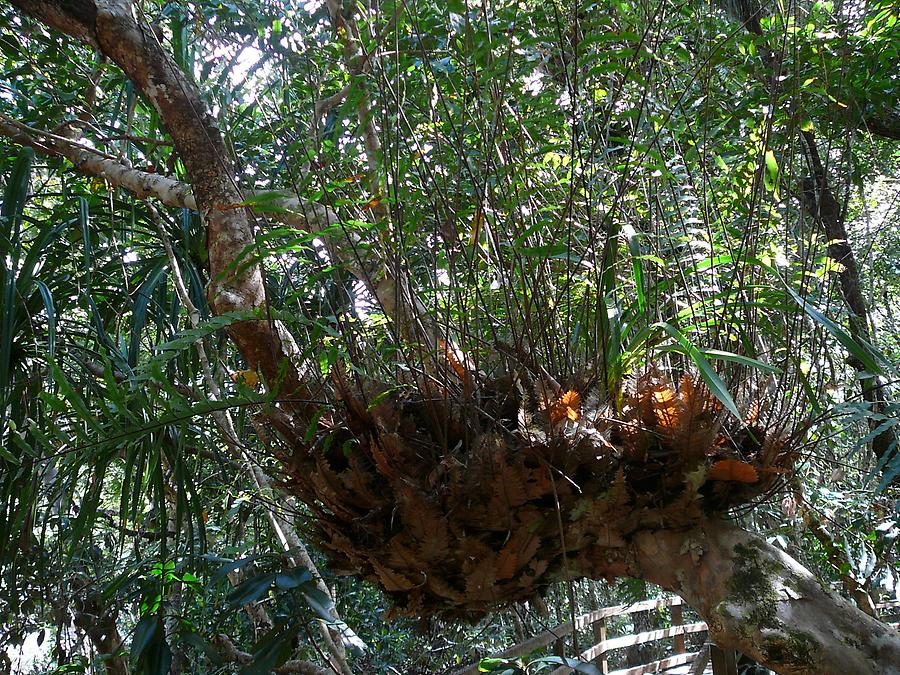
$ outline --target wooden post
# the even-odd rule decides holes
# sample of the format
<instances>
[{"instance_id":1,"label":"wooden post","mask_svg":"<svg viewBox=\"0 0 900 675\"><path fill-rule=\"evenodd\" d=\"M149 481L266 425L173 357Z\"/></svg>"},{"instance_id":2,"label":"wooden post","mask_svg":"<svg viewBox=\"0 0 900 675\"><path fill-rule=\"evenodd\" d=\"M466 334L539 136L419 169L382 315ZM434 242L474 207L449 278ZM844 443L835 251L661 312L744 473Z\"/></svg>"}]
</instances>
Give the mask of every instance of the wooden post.
<instances>
[{"instance_id":1,"label":"wooden post","mask_svg":"<svg viewBox=\"0 0 900 675\"><path fill-rule=\"evenodd\" d=\"M553 651L556 656L563 657L565 656L565 641L563 637L554 642Z\"/></svg>"},{"instance_id":2,"label":"wooden post","mask_svg":"<svg viewBox=\"0 0 900 675\"><path fill-rule=\"evenodd\" d=\"M683 612L682 605L673 603L671 607L672 626L683 626ZM686 652L685 636L683 634L674 636L674 654L682 654Z\"/></svg>"},{"instance_id":3,"label":"wooden post","mask_svg":"<svg viewBox=\"0 0 900 675\"><path fill-rule=\"evenodd\" d=\"M701 648L691 666L690 675L703 675L710 658L710 650L711 646L710 643L705 643Z\"/></svg>"},{"instance_id":4,"label":"wooden post","mask_svg":"<svg viewBox=\"0 0 900 675\"><path fill-rule=\"evenodd\" d=\"M710 653L712 664L713 675L738 675L735 653L732 649L721 650L716 644L710 644Z\"/></svg>"},{"instance_id":5,"label":"wooden post","mask_svg":"<svg viewBox=\"0 0 900 675\"><path fill-rule=\"evenodd\" d=\"M599 644L607 639L607 633L606 618L604 617L593 623L592 628L594 643ZM598 667L602 675L607 675L609 671L608 661L605 651L595 659L595 663Z\"/></svg>"}]
</instances>

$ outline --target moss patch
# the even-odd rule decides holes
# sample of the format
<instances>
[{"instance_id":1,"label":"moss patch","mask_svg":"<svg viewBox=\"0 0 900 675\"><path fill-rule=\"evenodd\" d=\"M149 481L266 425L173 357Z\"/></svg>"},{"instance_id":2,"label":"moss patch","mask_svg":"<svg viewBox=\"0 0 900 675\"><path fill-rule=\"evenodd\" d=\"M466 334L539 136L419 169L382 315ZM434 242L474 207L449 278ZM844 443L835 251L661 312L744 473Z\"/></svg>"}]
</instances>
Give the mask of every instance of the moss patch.
<instances>
[{"instance_id":1,"label":"moss patch","mask_svg":"<svg viewBox=\"0 0 900 675\"><path fill-rule=\"evenodd\" d=\"M744 620L758 628L780 629L783 625L777 617L777 592L770 580L778 568L772 561L767 561L761 557L758 547L751 544L739 544L734 547L734 569L730 582L730 589L736 599L745 604L749 612L743 616Z\"/></svg>"},{"instance_id":2,"label":"moss patch","mask_svg":"<svg viewBox=\"0 0 900 675\"><path fill-rule=\"evenodd\" d=\"M812 665L813 656L819 647L817 641L807 634L801 631L787 629L784 634L766 637L762 645L762 651L768 661L791 667L805 669Z\"/></svg>"}]
</instances>

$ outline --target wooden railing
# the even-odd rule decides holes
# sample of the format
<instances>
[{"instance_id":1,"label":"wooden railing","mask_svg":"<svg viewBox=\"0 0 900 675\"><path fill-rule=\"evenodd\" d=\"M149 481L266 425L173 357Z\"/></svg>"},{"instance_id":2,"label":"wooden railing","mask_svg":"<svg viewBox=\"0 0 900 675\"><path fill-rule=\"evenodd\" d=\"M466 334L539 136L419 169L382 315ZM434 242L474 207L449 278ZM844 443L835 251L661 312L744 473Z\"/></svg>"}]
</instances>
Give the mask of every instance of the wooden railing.
<instances>
[{"instance_id":1,"label":"wooden railing","mask_svg":"<svg viewBox=\"0 0 900 675\"><path fill-rule=\"evenodd\" d=\"M590 628L595 643L576 657L580 661L593 662L604 675L641 675L660 672L681 665L694 664L692 671L701 672L711 660L713 675L737 675L736 656L734 650L722 650L709 643L697 651L687 652L685 636L705 632L709 629L704 621L684 624L683 611L684 603L678 596L604 608L589 612L538 634L531 638L490 656L511 659L527 656L537 650L553 645L553 652L562 656L565 648L565 639L575 632ZM608 619L669 606L672 627L607 638ZM673 637L672 655L646 664L609 671L608 654L614 650L654 642ZM883 621L896 627L900 614L900 601L881 602L876 606ZM478 662L456 671L451 675L474 675L478 673ZM570 667L560 667L551 675L564 675L573 671Z\"/></svg>"},{"instance_id":2,"label":"wooden railing","mask_svg":"<svg viewBox=\"0 0 900 675\"><path fill-rule=\"evenodd\" d=\"M894 600L876 604L876 608L880 620L896 628L900 627L900 600Z\"/></svg>"},{"instance_id":3,"label":"wooden railing","mask_svg":"<svg viewBox=\"0 0 900 675\"><path fill-rule=\"evenodd\" d=\"M578 616L574 621L568 621L491 656L495 658L513 658L525 656L552 644L554 653L561 654L564 640L574 632L590 627L595 644L582 652L576 658L581 661L593 661L602 673L612 675L639 675L643 673L654 673L668 668L693 662L701 652L686 652L685 635L707 631L707 625L702 622L683 624L683 601L677 597L671 597L603 608ZM616 649L659 641L673 637L673 656L636 667L609 672L607 654ZM665 607L671 607L671 627L607 639L607 621L612 618ZM473 675L478 673L478 663L454 672L454 675ZM571 672L570 668L565 667L555 670L553 675Z\"/></svg>"}]
</instances>

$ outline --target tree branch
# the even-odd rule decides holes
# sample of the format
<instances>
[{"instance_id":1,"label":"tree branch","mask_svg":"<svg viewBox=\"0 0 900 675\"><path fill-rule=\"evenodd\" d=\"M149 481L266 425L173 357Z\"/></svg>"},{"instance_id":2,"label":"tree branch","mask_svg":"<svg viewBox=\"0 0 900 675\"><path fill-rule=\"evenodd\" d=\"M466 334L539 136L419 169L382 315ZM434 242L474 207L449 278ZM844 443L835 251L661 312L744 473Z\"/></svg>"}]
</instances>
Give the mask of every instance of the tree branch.
<instances>
[{"instance_id":1,"label":"tree branch","mask_svg":"<svg viewBox=\"0 0 900 675\"><path fill-rule=\"evenodd\" d=\"M874 114L864 117L862 123L862 128L872 134L891 140L900 140L900 111L895 110L891 110L880 114Z\"/></svg>"},{"instance_id":2,"label":"tree branch","mask_svg":"<svg viewBox=\"0 0 900 675\"><path fill-rule=\"evenodd\" d=\"M265 290L259 264L243 267L234 265L257 243L246 210L234 206L246 201L235 181L233 166L220 133L196 85L181 72L150 26L137 20L131 0L11 0L13 4L33 17L94 47L120 67L158 112L190 176L196 205L206 226L211 278L207 293L211 308L219 314L236 310L267 314ZM250 367L260 372L269 387L288 399L305 399L306 391L274 320L257 319L233 323L228 330ZM294 410L303 411L303 404L293 404Z\"/></svg>"},{"instance_id":3,"label":"tree branch","mask_svg":"<svg viewBox=\"0 0 900 675\"><path fill-rule=\"evenodd\" d=\"M630 540L633 549L624 554L618 572L648 580L682 596L709 625L710 636L722 647L733 647L780 673L815 673L819 675L884 675L895 672L900 660L900 636L889 626L878 621L824 587L819 580L789 556L760 537L723 520L708 520L689 530L671 529L639 532ZM615 550L598 548L592 555L598 567L587 572L595 579L608 575Z\"/></svg>"},{"instance_id":4,"label":"tree branch","mask_svg":"<svg viewBox=\"0 0 900 675\"><path fill-rule=\"evenodd\" d=\"M249 653L239 650L225 634L218 634L213 641L213 646L217 648L223 661L231 663L237 663L243 665L251 665L254 661L253 656ZM282 665L274 668L273 672L286 675L290 674L303 675L334 675L334 671L323 669L311 662L299 660L289 660Z\"/></svg>"},{"instance_id":5,"label":"tree branch","mask_svg":"<svg viewBox=\"0 0 900 675\"><path fill-rule=\"evenodd\" d=\"M0 133L21 145L33 148L37 152L48 157L66 157L79 172L106 180L114 186L126 189L139 198L155 197L168 206L196 210L197 206L189 185L164 176L131 168L126 165L74 140L33 129L0 113ZM35 136L42 136L41 141Z\"/></svg>"}]
</instances>

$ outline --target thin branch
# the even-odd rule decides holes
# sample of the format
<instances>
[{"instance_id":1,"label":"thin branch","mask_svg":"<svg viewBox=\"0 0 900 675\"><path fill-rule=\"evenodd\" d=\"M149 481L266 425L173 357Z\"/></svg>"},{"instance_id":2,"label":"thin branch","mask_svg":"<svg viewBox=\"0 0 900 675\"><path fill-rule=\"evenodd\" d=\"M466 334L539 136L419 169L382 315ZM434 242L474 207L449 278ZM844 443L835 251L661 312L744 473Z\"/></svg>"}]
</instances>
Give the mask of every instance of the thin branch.
<instances>
[{"instance_id":1,"label":"thin branch","mask_svg":"<svg viewBox=\"0 0 900 675\"><path fill-rule=\"evenodd\" d=\"M347 624L340 620L331 594L292 524L276 508L266 508L266 515L283 549L294 566L307 568L316 580L317 588L329 598L331 605L329 609L337 624L337 629L345 645L357 653L366 651L366 645ZM272 481L254 461L236 433L229 410L219 410L212 413L227 447L235 459L240 461L248 472L257 491L273 492ZM192 327L197 328L201 321L201 315L191 299L180 271L180 267L168 236L157 213L151 206L149 215L154 222L168 258L176 293L186 310ZM216 401L223 398L220 387L214 377L211 364L202 339L194 343L200 360L204 380L209 391L209 400ZM323 636L343 673L351 673L344 652L332 641L325 624L320 624Z\"/></svg>"},{"instance_id":2,"label":"thin branch","mask_svg":"<svg viewBox=\"0 0 900 675\"><path fill-rule=\"evenodd\" d=\"M248 665L253 663L254 659L252 654L239 650L234 644L229 637L223 634L217 634L211 643L217 648L221 657L224 662ZM274 668L273 672L280 674L315 675L333 675L335 671L323 669L311 662L299 660L289 660L282 665Z\"/></svg>"}]
</instances>

